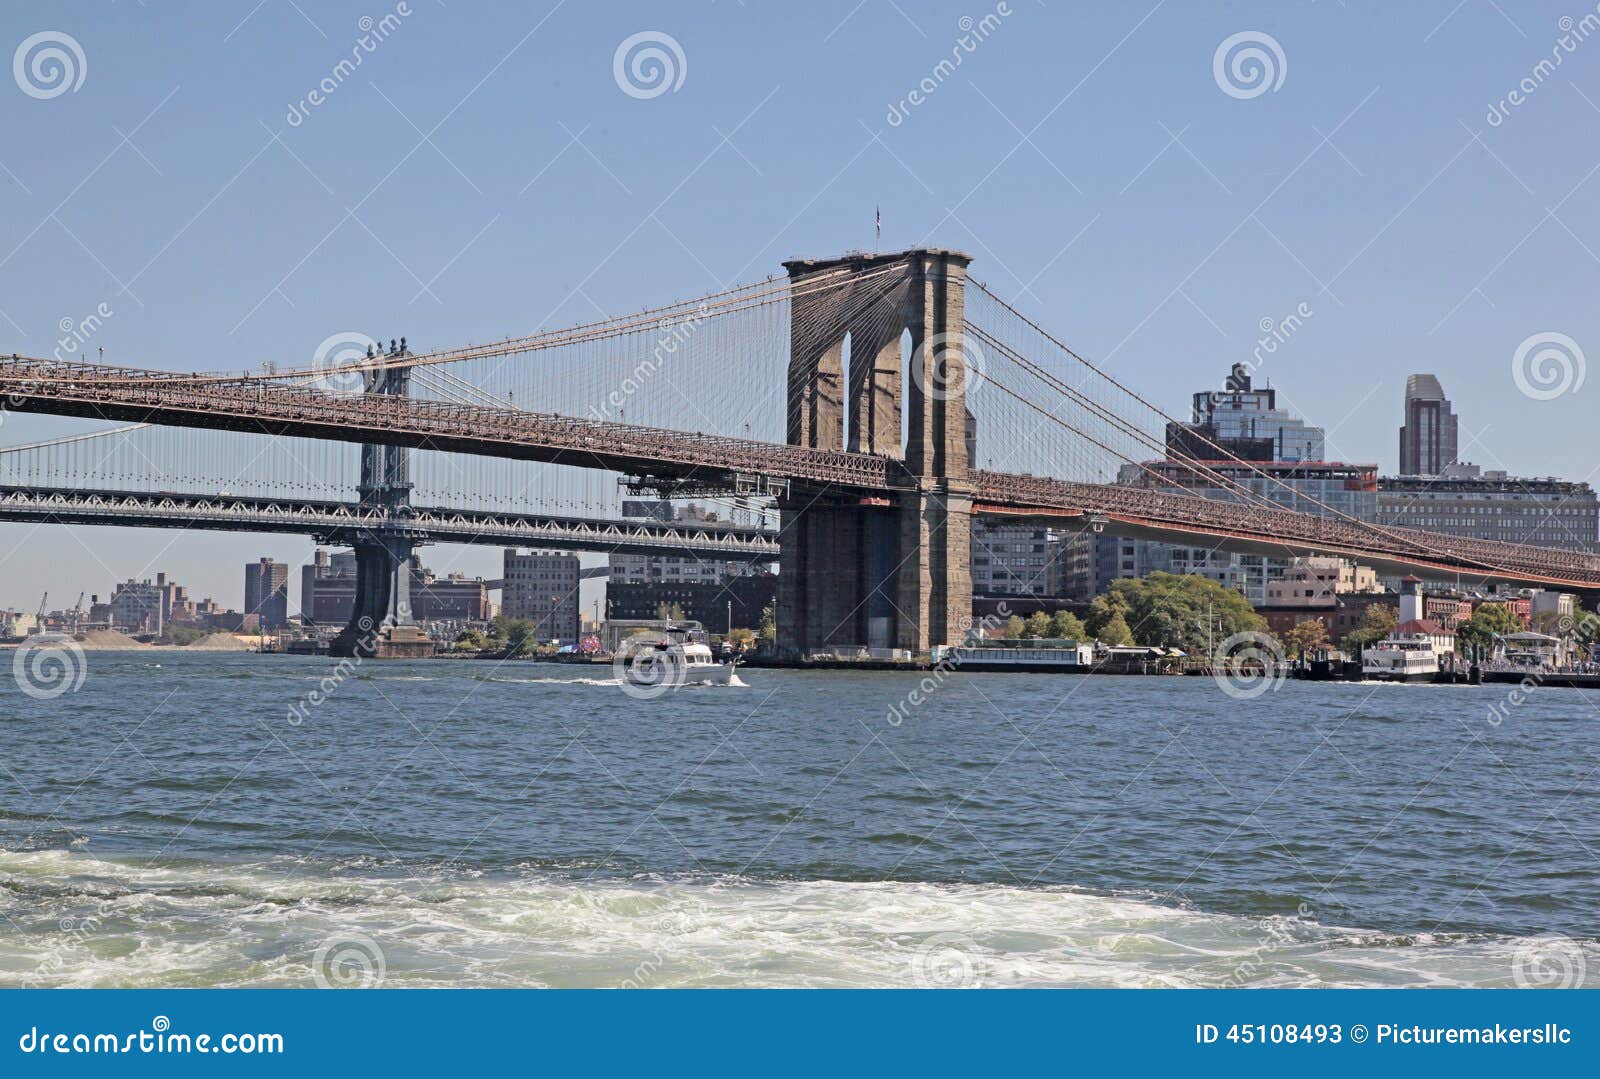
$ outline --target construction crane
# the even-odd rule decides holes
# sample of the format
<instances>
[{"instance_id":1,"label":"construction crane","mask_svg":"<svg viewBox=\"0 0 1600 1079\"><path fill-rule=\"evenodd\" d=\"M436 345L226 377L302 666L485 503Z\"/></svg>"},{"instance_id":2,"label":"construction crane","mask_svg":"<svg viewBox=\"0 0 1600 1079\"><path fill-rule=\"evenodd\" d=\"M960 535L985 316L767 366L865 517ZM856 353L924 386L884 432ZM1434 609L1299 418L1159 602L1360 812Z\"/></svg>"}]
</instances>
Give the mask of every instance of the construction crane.
<instances>
[{"instance_id":1,"label":"construction crane","mask_svg":"<svg viewBox=\"0 0 1600 1079\"><path fill-rule=\"evenodd\" d=\"M35 634L44 632L45 628L45 615L48 596L47 590L42 593L40 606L36 615L36 623L33 631Z\"/></svg>"},{"instance_id":2,"label":"construction crane","mask_svg":"<svg viewBox=\"0 0 1600 1079\"><path fill-rule=\"evenodd\" d=\"M75 606L72 613L71 632L74 635L78 634L83 614L83 602L85 595L85 591L80 591L80 595Z\"/></svg>"}]
</instances>

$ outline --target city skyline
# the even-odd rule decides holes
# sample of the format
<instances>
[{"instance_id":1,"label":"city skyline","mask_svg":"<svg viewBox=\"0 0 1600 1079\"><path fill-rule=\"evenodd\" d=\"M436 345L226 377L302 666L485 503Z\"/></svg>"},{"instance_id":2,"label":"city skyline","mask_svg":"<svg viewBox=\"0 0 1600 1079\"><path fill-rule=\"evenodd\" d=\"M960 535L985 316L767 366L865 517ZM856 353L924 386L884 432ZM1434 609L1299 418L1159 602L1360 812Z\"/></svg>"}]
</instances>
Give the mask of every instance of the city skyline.
<instances>
[{"instance_id":1,"label":"city skyline","mask_svg":"<svg viewBox=\"0 0 1600 1079\"><path fill-rule=\"evenodd\" d=\"M1237 15L1281 43L1290 69L1274 90L1240 101L1212 81L1208 17L1159 5L1148 13L1083 12L1072 39L1017 30L1043 15L1017 6L936 93L908 112L865 104L898 102L938 59L965 8L931 5L913 20L875 3L848 14L784 12L784 34L742 10L680 28L689 70L680 88L644 103L616 89L608 60L641 8L585 16L558 8L538 35L500 11L505 49L484 56L480 37L417 7L348 83L315 110L285 113L340 55L335 43L367 10L327 4L315 25L275 3L223 27L138 7L101 11L90 25L67 4L39 9L81 40L90 66L82 87L43 106L19 92L0 102L29 157L3 157L14 197L1 206L5 327L19 352L68 354L197 369L303 363L329 333L392 326L435 346L580 319L694 291L676 280L719 284L772 271L787 256L872 244L874 208L881 208L885 248L928 239L973 249L975 273L1042 314L1048 327L1176 412L1193 372L1247 359L1292 409L1327 425L1330 456L1392 470L1400 385L1409 371L1437 371L1465 418L1460 456L1513 474L1588 479L1582 390L1543 402L1518 393L1510 368L1519 343L1546 331L1590 341L1596 207L1582 148L1564 136L1600 95L1594 64L1581 52L1523 108L1489 121L1482 98L1488 72L1514 85L1561 13L1556 5L1533 5L1516 27L1478 6L1397 13L1394 32L1375 42L1341 12L1248 4ZM311 545L289 538L12 528L0 557L11 576L64 592L77 580L147 575L159 563L220 594L238 562L264 555L299 565ZM816 43L837 60L892 35L897 60L849 90L807 81ZM1026 72L1062 54L1088 76L1045 95ZM494 553L449 547L432 559L441 570L493 576ZM741 209L711 220L673 201L680 176L692 176L697 194ZM972 162L935 168L954 118L988 118L962 127ZM369 254L370 276L331 273L326 246ZM8 415L5 443L56 432L53 420ZM381 184L354 218L343 213L400 161L408 182ZM839 151L833 119L847 114L861 136ZM537 125L508 110L517 99L543 102ZM526 144L491 152L506 128L528 132ZM530 238L573 259L524 258ZM1484 207L1498 210L1465 235L1455 222ZM264 231L254 206L278 206L281 227Z\"/></svg>"}]
</instances>

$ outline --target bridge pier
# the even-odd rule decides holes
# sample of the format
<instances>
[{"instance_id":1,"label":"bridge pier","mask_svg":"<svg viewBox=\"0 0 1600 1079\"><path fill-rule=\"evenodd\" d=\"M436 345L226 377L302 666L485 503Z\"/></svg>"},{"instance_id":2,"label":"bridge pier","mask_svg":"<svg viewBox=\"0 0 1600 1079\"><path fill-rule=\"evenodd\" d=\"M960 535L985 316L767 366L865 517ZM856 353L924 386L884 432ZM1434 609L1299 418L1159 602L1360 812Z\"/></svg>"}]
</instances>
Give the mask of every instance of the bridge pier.
<instances>
[{"instance_id":1,"label":"bridge pier","mask_svg":"<svg viewBox=\"0 0 1600 1079\"><path fill-rule=\"evenodd\" d=\"M423 658L435 655L435 643L414 623L409 592L411 561L417 538L403 523L410 514L409 450L402 446L363 444L361 454L361 476L358 489L362 506L381 508L395 524L367 531L353 543L357 569L355 597L350 621L331 643L330 651L333 656L367 658ZM405 396L409 391L410 368L383 368L366 372L365 392ZM391 351L392 356L404 355L404 348Z\"/></svg>"},{"instance_id":2,"label":"bridge pier","mask_svg":"<svg viewBox=\"0 0 1600 1079\"><path fill-rule=\"evenodd\" d=\"M851 498L813 488L797 488L780 505L782 528L778 614L779 649L802 657L817 649L896 648L919 652L962 640L971 620L970 533L971 498L965 405L964 288L968 256L954 251L916 250L895 254L785 263L796 289L792 304L788 439L792 445L880 454L900 462L889 499ZM842 268L850 271L847 283L829 288L822 283ZM910 331L910 358L902 364L902 336ZM849 370L843 368L848 338Z\"/></svg>"}]
</instances>

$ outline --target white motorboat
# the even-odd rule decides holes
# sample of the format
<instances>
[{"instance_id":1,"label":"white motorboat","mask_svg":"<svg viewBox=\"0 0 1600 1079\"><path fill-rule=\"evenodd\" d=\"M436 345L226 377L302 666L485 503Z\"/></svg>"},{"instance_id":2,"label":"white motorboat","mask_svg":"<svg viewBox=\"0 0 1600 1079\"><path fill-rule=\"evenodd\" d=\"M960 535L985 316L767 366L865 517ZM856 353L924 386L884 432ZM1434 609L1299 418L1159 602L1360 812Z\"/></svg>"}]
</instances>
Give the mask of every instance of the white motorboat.
<instances>
[{"instance_id":1,"label":"white motorboat","mask_svg":"<svg viewBox=\"0 0 1600 1079\"><path fill-rule=\"evenodd\" d=\"M737 663L717 661L708 645L699 643L656 642L638 646L626 653L619 653L617 660L618 674L626 685L646 690L659 691L689 685L732 685Z\"/></svg>"}]
</instances>

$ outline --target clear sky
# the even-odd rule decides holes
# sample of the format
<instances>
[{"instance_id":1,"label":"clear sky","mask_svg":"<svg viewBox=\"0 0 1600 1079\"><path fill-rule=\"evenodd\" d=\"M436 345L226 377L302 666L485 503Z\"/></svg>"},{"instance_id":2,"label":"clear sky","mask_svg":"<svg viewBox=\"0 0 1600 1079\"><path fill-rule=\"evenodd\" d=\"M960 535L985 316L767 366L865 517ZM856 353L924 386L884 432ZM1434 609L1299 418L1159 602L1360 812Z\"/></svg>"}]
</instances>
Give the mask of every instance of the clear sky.
<instances>
[{"instance_id":1,"label":"clear sky","mask_svg":"<svg viewBox=\"0 0 1600 1079\"><path fill-rule=\"evenodd\" d=\"M1255 351L1262 320L1312 312L1259 369L1297 410L1329 429L1331 456L1393 469L1405 374L1437 372L1461 417L1463 458L1516 473L1594 479L1596 383L1542 400L1518 390L1513 358L1530 335L1562 333L1600 361L1600 22L1578 23L1593 7L1531 0L1144 2L842 0L801 4L692 0L671 4L407 0L401 15L391 1L81 2L4 4L0 40L8 53L41 31L68 35L82 51L63 91L27 63L0 88L0 351L50 355L63 319L113 311L83 351L113 361L182 369L241 369L269 360L304 366L319 341L347 329L406 334L430 348L582 321L765 276L785 258L872 246L874 207L882 207L884 248L927 243L970 250L975 275L1173 413ZM0 604L32 609L45 587L55 605L164 568L200 595L239 605L243 562L267 553L298 566L311 550L305 539L0 526ZM646 30L671 37L669 87L619 80L612 63L620 43ZM498 549L430 549L434 566L497 576ZM0 443L39 438L57 421L9 415ZM316 105L307 97L354 49L364 61ZM1266 58L1268 86L1230 71L1238 47ZM394 18L365 52L361 19ZM1218 46L1241 32L1249 36L1215 69Z\"/></svg>"}]
</instances>

